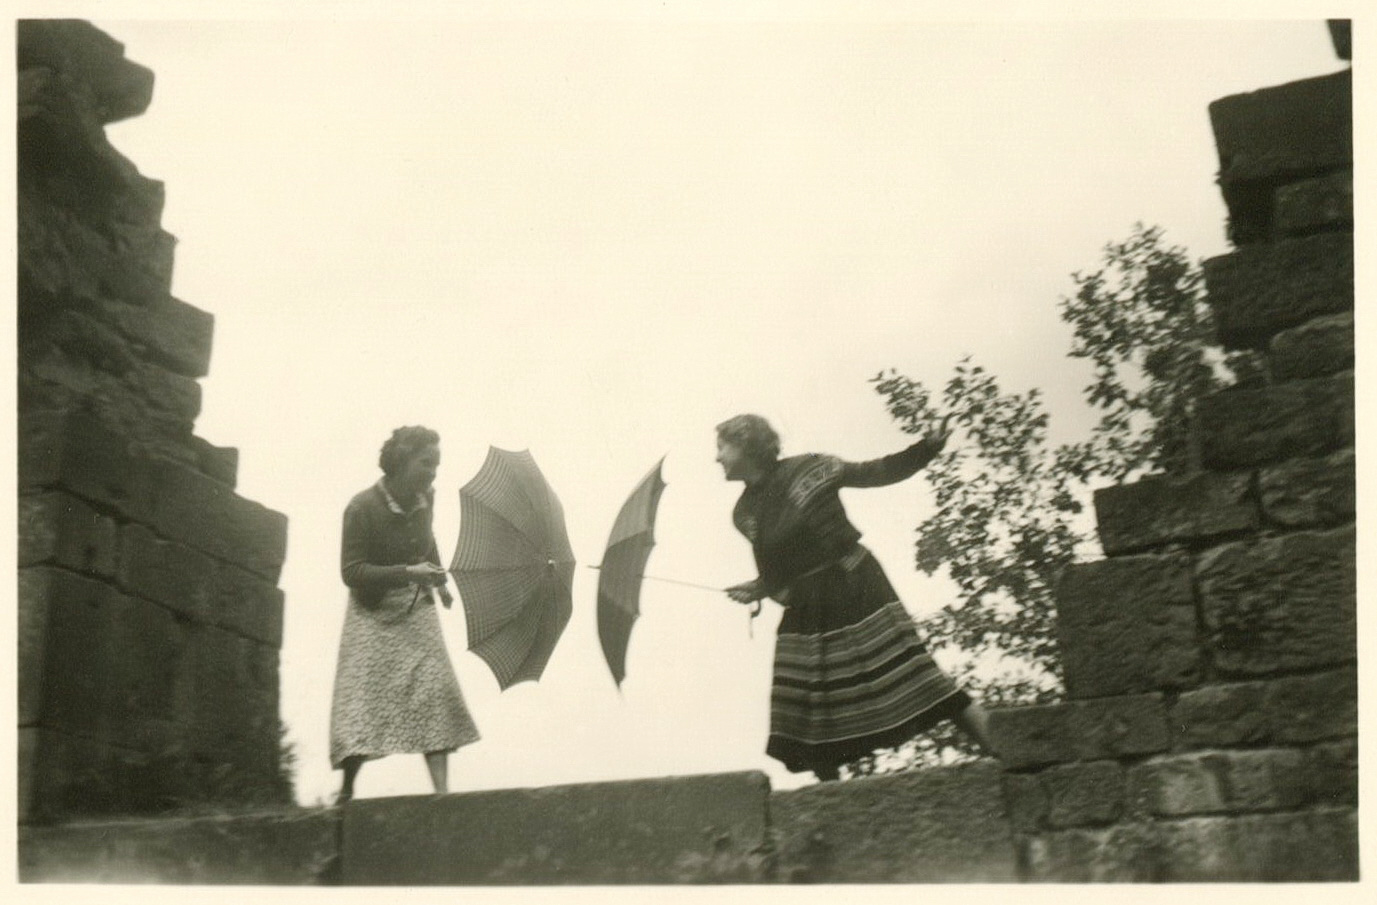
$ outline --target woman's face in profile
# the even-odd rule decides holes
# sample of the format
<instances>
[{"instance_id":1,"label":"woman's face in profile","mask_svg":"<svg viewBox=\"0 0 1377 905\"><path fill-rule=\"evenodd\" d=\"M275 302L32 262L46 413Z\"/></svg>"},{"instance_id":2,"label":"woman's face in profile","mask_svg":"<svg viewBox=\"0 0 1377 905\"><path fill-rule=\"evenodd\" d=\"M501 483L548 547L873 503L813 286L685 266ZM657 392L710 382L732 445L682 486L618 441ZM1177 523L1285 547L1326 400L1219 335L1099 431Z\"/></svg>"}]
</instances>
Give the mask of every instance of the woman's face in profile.
<instances>
[{"instance_id":1,"label":"woman's face in profile","mask_svg":"<svg viewBox=\"0 0 1377 905\"><path fill-rule=\"evenodd\" d=\"M398 474L396 482L402 492L420 493L430 488L433 484L440 461L439 446L433 445L421 450L407 461Z\"/></svg>"},{"instance_id":2,"label":"woman's face in profile","mask_svg":"<svg viewBox=\"0 0 1377 905\"><path fill-rule=\"evenodd\" d=\"M730 481L743 479L745 466L747 465L747 457L741 446L736 443L719 436L717 442L717 453L716 460L723 468L725 478Z\"/></svg>"}]
</instances>

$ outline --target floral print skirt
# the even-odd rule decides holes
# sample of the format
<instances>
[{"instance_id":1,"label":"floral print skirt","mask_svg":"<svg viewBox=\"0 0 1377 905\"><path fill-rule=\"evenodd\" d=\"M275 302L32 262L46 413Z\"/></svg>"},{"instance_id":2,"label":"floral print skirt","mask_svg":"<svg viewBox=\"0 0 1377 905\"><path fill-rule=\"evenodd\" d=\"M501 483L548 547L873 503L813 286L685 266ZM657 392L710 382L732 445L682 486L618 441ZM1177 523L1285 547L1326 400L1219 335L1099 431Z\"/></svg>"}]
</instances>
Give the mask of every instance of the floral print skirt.
<instances>
[{"instance_id":1,"label":"floral print skirt","mask_svg":"<svg viewBox=\"0 0 1377 905\"><path fill-rule=\"evenodd\" d=\"M330 719L330 761L337 770L346 758L358 756L368 759L399 753L449 752L478 740L480 735L466 706L442 636L438 617L429 592L415 585L388 590L376 607L364 607L351 592L340 644Z\"/></svg>"}]
</instances>

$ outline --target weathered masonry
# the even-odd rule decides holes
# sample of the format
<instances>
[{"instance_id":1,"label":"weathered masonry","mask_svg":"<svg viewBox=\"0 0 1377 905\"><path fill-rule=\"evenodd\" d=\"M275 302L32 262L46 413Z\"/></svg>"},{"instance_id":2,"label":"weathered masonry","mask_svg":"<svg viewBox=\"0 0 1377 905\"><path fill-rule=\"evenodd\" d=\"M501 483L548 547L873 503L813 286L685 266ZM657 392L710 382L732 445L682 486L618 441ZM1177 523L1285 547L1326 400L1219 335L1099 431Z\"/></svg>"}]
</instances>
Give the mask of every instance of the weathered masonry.
<instances>
[{"instance_id":1,"label":"weathered masonry","mask_svg":"<svg viewBox=\"0 0 1377 905\"><path fill-rule=\"evenodd\" d=\"M395 885L1128 881L1342 881L1358 879L1352 143L1350 70L1218 100L1211 108L1234 251L1205 263L1221 346L1264 353L1268 377L1206 399L1198 412L1199 467L1100 491L1095 504L1105 559L1071 568L1057 591L1066 701L993 714L1007 760L775 792L758 772L357 801L337 809L286 808L277 768L277 703L285 518L234 494L235 455L196 439L197 382L209 362L210 316L170 297L171 239L158 228L161 191L104 141L103 125L146 108L153 78L108 37L81 22L44 21L19 25L20 879L30 881ZM151 816L184 803L264 804L261 814L192 819ZM1329 23L1339 58L1349 59L1348 23Z\"/></svg>"},{"instance_id":2,"label":"weathered masonry","mask_svg":"<svg viewBox=\"0 0 1377 905\"><path fill-rule=\"evenodd\" d=\"M40 822L75 814L154 812L192 803L287 803L289 792L279 780L278 665L284 599L276 583L285 553L286 517L235 494L236 452L210 445L192 433L211 350L212 317L170 295L174 239L160 228L163 186L144 177L105 140L104 124L141 113L151 100L153 73L123 58L122 46L84 22L21 21L17 30L18 281L17 358L18 437L19 811L21 822Z\"/></svg>"}]
</instances>

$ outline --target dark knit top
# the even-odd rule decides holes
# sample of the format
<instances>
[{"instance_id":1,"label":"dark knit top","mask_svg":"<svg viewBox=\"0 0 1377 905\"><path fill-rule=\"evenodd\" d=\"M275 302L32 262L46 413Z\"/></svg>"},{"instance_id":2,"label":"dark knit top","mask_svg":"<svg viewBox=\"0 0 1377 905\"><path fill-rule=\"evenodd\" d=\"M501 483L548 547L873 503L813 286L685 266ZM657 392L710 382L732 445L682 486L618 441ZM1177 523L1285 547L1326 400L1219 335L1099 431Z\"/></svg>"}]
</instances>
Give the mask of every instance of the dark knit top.
<instances>
[{"instance_id":1,"label":"dark knit top","mask_svg":"<svg viewBox=\"0 0 1377 905\"><path fill-rule=\"evenodd\" d=\"M830 455L806 454L778 460L761 479L747 486L733 508L733 523L750 540L763 589L777 600L795 578L839 560L854 549L862 534L850 523L838 494L843 487L875 487L896 483L910 477L935 457L940 448L927 438L898 453L866 462L849 462Z\"/></svg>"},{"instance_id":2,"label":"dark knit top","mask_svg":"<svg viewBox=\"0 0 1377 905\"><path fill-rule=\"evenodd\" d=\"M361 605L370 606L377 603L385 590L410 584L405 567L424 561L441 564L437 546L432 531L433 506L429 495L419 498L407 510L396 503L380 482L354 496L344 512L341 551L341 574L343 582L354 591Z\"/></svg>"}]
</instances>

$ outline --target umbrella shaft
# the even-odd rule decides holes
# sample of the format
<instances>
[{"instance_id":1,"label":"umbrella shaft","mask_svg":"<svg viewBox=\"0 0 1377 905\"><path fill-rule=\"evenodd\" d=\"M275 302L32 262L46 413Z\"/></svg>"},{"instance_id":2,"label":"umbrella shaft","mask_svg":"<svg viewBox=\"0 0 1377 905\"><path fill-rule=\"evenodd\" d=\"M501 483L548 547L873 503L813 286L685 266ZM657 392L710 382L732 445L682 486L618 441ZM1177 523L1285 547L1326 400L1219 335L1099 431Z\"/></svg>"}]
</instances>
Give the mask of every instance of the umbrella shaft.
<instances>
[{"instance_id":1,"label":"umbrella shaft","mask_svg":"<svg viewBox=\"0 0 1377 905\"><path fill-rule=\"evenodd\" d=\"M644 574L637 577L645 579L689 587L717 592L722 592L723 589L698 583ZM589 568L599 570L602 568L598 565L590 565Z\"/></svg>"}]
</instances>

